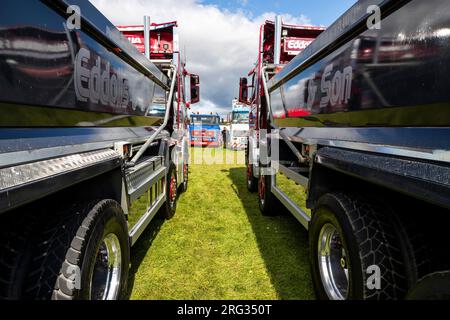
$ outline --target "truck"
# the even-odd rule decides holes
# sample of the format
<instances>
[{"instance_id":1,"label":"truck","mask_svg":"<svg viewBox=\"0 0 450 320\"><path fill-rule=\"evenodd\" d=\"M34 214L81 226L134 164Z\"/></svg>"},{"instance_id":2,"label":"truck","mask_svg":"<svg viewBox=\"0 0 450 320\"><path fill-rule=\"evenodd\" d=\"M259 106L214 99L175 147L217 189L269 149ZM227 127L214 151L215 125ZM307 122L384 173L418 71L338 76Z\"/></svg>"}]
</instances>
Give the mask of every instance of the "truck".
<instances>
[{"instance_id":1,"label":"truck","mask_svg":"<svg viewBox=\"0 0 450 320\"><path fill-rule=\"evenodd\" d=\"M123 34L88 1L74 0L10 1L2 1L0 29L0 177L0 299L110 300L126 298L131 249L154 217L169 219L175 214L178 195L188 187L188 153L187 106L199 101L199 77L188 72L172 37L175 23L163 28L167 41L161 45L165 53L150 49L150 38L158 37L159 26L151 26L147 17L141 30L145 50L140 52ZM189 92L185 83L190 81Z\"/></svg>"},{"instance_id":2,"label":"truck","mask_svg":"<svg viewBox=\"0 0 450 320\"><path fill-rule=\"evenodd\" d=\"M167 22L159 23L151 22L149 27L150 39L149 45L150 59L154 61L172 59L174 51L179 50L179 36L176 31L178 25L177 21ZM144 25L120 25L116 28L144 55L146 51L145 30Z\"/></svg>"},{"instance_id":3,"label":"truck","mask_svg":"<svg viewBox=\"0 0 450 320\"><path fill-rule=\"evenodd\" d=\"M189 127L190 137L190 143L191 147L220 147L222 144L222 138L220 124L221 119L219 114L202 114L198 113L190 115L190 123Z\"/></svg>"},{"instance_id":4,"label":"truck","mask_svg":"<svg viewBox=\"0 0 450 320\"><path fill-rule=\"evenodd\" d=\"M444 245L450 220L450 94L448 90L450 63L450 2L441 0L419 1L360 0L288 63L283 58L283 35L291 30L277 18L274 37L266 35L263 25L262 45L274 45L276 53L273 58L261 48L260 57L252 80L253 93L248 100L248 78L240 79L240 101L252 103L251 118L252 123L247 158L247 185L251 191L258 190L259 207L264 215L272 215L285 210L294 216L308 232L312 281L318 298L328 300L373 299L450 299L450 251Z\"/></svg>"},{"instance_id":5,"label":"truck","mask_svg":"<svg viewBox=\"0 0 450 320\"><path fill-rule=\"evenodd\" d=\"M249 115L250 109L248 105L240 103L237 98L232 101L232 111L228 114L227 119L228 125L223 129L222 134L224 143L224 147L233 150L244 150L247 145L248 136L249 132Z\"/></svg>"},{"instance_id":6,"label":"truck","mask_svg":"<svg viewBox=\"0 0 450 320\"><path fill-rule=\"evenodd\" d=\"M304 26L283 24L281 16L276 16L275 22L267 20L264 24L260 26L258 52L258 57L254 67L250 70L246 76L239 79L239 95L238 102L249 107L249 132L245 151L246 153L245 158L247 170L247 187L250 192L256 192L258 188L259 175L260 129L266 130L268 113L267 100L268 95L266 83L271 75L272 76L288 63L312 43L325 29L324 27L314 26Z\"/></svg>"}]
</instances>

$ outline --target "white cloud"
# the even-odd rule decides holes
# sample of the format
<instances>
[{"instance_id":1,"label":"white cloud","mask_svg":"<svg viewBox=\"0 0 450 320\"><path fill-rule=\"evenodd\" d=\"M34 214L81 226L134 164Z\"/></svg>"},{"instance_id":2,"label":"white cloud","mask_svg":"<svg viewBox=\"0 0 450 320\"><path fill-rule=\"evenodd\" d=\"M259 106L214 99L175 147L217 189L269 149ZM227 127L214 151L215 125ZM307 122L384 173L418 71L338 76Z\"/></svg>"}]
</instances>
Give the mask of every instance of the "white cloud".
<instances>
[{"instance_id":1,"label":"white cloud","mask_svg":"<svg viewBox=\"0 0 450 320\"><path fill-rule=\"evenodd\" d=\"M180 35L181 48L185 48L185 53L187 57L187 67L189 71L201 75L201 86L202 102L198 105L192 106L194 111L227 113L231 106L231 101L238 93L238 79L251 69L257 58L259 26L267 19L273 20L275 13L270 12L254 17L242 11L233 12L220 9L216 6L203 4L196 0L166 0L160 1L138 0L90 0L107 18L117 25L142 24L144 15L149 15L154 22L163 22L177 20L179 25L178 31ZM303 15L297 17L284 13L283 18L284 23L299 24L310 24L310 20Z\"/></svg>"}]
</instances>

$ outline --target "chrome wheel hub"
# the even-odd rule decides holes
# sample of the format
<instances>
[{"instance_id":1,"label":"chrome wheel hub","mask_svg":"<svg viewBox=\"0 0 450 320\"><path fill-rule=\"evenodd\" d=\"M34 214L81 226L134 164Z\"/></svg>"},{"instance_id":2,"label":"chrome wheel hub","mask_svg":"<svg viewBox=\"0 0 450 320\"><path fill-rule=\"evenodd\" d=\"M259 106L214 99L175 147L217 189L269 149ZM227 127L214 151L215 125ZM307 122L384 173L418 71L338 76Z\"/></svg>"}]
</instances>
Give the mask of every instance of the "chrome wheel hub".
<instances>
[{"instance_id":1,"label":"chrome wheel hub","mask_svg":"<svg viewBox=\"0 0 450 320\"><path fill-rule=\"evenodd\" d=\"M343 245L341 236L335 226L331 224L325 224L321 230L318 242L318 262L322 283L328 297L332 300L345 300L348 296L349 283L348 276L348 262L347 253Z\"/></svg>"},{"instance_id":2,"label":"chrome wheel hub","mask_svg":"<svg viewBox=\"0 0 450 320\"><path fill-rule=\"evenodd\" d=\"M90 300L114 300L118 299L120 285L121 283L122 259L120 242L116 235L110 232L103 240L97 253L95 264L90 277Z\"/></svg>"}]
</instances>

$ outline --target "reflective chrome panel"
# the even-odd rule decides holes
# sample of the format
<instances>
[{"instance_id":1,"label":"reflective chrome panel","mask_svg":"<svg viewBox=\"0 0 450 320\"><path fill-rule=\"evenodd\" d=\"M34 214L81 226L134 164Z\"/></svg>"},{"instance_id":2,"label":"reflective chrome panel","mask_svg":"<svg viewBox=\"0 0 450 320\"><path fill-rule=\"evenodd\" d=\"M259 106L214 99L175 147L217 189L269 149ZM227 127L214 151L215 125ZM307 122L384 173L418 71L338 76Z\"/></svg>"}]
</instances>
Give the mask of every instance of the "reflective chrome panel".
<instances>
[{"instance_id":1,"label":"reflective chrome panel","mask_svg":"<svg viewBox=\"0 0 450 320\"><path fill-rule=\"evenodd\" d=\"M69 156L42 161L0 169L0 190L7 189L31 183L36 181L76 170L82 169L109 160L117 159L121 156L114 150L107 149L98 151L71 155Z\"/></svg>"}]
</instances>

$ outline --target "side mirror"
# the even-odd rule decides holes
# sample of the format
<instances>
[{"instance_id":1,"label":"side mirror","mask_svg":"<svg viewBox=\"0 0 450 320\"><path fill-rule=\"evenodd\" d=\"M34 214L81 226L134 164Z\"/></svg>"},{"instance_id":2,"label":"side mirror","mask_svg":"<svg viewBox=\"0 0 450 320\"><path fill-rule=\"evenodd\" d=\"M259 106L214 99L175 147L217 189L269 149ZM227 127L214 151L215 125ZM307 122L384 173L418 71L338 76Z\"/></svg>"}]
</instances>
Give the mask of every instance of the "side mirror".
<instances>
[{"instance_id":1,"label":"side mirror","mask_svg":"<svg viewBox=\"0 0 450 320\"><path fill-rule=\"evenodd\" d=\"M190 97L191 99L190 104L194 104L200 102L200 77L197 75L190 75Z\"/></svg>"},{"instance_id":2,"label":"side mirror","mask_svg":"<svg viewBox=\"0 0 450 320\"><path fill-rule=\"evenodd\" d=\"M239 97L239 102L247 104L248 102L248 82L247 78L240 78Z\"/></svg>"}]
</instances>

